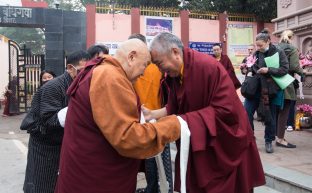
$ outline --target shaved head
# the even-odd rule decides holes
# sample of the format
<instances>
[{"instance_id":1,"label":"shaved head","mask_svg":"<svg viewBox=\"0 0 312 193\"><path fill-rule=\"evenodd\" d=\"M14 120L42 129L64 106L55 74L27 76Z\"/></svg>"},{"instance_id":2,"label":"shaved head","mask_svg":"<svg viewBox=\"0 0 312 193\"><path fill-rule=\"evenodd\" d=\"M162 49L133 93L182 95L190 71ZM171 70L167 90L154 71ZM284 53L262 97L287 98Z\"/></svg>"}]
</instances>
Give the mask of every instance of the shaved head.
<instances>
[{"instance_id":1,"label":"shaved head","mask_svg":"<svg viewBox=\"0 0 312 193\"><path fill-rule=\"evenodd\" d=\"M151 60L151 57L147 46L145 43L138 39L129 39L119 45L117 52L116 50L115 58L120 62L128 77L130 81L134 81L140 76L144 73L144 70Z\"/></svg>"},{"instance_id":2,"label":"shaved head","mask_svg":"<svg viewBox=\"0 0 312 193\"><path fill-rule=\"evenodd\" d=\"M145 43L138 39L129 39L119 45L117 52L116 50L116 55L121 54L121 55L126 54L127 54L132 51L142 52L143 53L149 53L147 45Z\"/></svg>"}]
</instances>

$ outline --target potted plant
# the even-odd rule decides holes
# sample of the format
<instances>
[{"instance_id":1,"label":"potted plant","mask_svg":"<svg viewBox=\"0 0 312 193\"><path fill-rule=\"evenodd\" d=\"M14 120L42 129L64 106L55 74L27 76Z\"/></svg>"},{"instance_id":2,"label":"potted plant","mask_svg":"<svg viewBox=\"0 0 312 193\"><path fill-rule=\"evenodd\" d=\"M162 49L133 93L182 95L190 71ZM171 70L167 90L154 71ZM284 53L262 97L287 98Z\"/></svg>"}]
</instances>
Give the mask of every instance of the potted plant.
<instances>
[{"instance_id":1,"label":"potted plant","mask_svg":"<svg viewBox=\"0 0 312 193\"><path fill-rule=\"evenodd\" d=\"M302 104L297 106L297 111L295 121L295 130L300 130L302 128L307 128L312 127L312 106L308 104Z\"/></svg>"}]
</instances>

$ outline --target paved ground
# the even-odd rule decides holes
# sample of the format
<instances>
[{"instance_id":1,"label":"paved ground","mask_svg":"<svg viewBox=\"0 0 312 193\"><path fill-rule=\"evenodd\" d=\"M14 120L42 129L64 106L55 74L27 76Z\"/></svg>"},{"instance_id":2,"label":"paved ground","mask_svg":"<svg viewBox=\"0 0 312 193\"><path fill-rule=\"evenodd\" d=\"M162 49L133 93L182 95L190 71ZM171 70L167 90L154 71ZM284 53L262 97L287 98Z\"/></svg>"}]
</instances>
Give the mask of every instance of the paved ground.
<instances>
[{"instance_id":1,"label":"paved ground","mask_svg":"<svg viewBox=\"0 0 312 193\"><path fill-rule=\"evenodd\" d=\"M264 141L263 137L264 133L264 127L260 122L255 121L255 134L257 138L257 143L261 158L262 162L266 162L276 166L284 167L293 170L312 176L312 129L309 129L301 131L286 132L285 139L290 142L297 145L297 148L293 149L278 147L274 143L273 147L274 147L274 154L266 154L264 147Z\"/></svg>"},{"instance_id":2,"label":"paved ground","mask_svg":"<svg viewBox=\"0 0 312 193\"><path fill-rule=\"evenodd\" d=\"M23 184L26 161L28 135L25 131L20 131L19 128L21 121L24 115L18 115L20 116L8 117L0 117L0 153L1 151L0 162L1 167L0 174L0 193L17 193L22 192L22 184ZM298 146L296 149L287 149L274 146L275 153L271 154L265 153L263 136L264 132L264 128L262 124L256 121L255 122L255 133L260 154L263 163L268 163L272 165L284 167L293 170L310 175L312 175L312 150L311 152L312 144L312 129L310 130L286 132L286 139ZM138 187L145 187L145 181L144 174L138 174Z\"/></svg>"}]
</instances>

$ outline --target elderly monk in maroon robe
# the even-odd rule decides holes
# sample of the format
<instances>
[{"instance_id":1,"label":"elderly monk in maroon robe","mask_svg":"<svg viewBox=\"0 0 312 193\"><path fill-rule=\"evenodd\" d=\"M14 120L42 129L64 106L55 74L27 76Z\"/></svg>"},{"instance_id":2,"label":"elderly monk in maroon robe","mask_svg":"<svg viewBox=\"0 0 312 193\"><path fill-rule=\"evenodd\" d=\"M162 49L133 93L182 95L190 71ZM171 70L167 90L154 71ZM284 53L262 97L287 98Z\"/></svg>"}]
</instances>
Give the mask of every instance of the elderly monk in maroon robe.
<instances>
[{"instance_id":1,"label":"elderly monk in maroon robe","mask_svg":"<svg viewBox=\"0 0 312 193\"><path fill-rule=\"evenodd\" d=\"M132 84L139 76L143 74L145 68L150 62L150 54L147 47L141 40L135 39L131 39L121 44L114 58L107 55L102 58L98 58L90 61L72 84L68 91L70 98L64 132L63 144L61 154L59 175L56 188L55 193L134 193L136 188L137 175L141 160L156 155L164 149L165 144L177 140L180 136L180 124L176 115L170 116L160 119L155 123L139 124L139 118L140 112L138 98Z\"/></svg>"},{"instance_id":2,"label":"elderly monk in maroon robe","mask_svg":"<svg viewBox=\"0 0 312 193\"><path fill-rule=\"evenodd\" d=\"M237 89L241 87L241 83L240 82L237 78L235 74L235 69L234 71L233 65L231 61L227 55L223 54L222 55L222 50L221 45L217 43L218 44L214 44L212 49L213 51L213 56L223 65L230 77L236 89Z\"/></svg>"},{"instance_id":3,"label":"elderly monk in maroon robe","mask_svg":"<svg viewBox=\"0 0 312 193\"><path fill-rule=\"evenodd\" d=\"M187 193L248 193L253 191L253 187L265 184L264 174L259 155L251 127L248 120L247 114L225 69L212 57L188 48L183 47L181 40L169 33L162 33L155 37L150 47L153 62L158 65L161 71L169 75L168 83L170 86L170 92L167 106L162 109L152 111L143 107L143 111L146 119L158 118L168 114L177 114L183 118L187 123L191 133L190 140L190 148L186 178L186 187ZM179 152L178 150L176 165L175 190L180 192Z\"/></svg>"}]
</instances>

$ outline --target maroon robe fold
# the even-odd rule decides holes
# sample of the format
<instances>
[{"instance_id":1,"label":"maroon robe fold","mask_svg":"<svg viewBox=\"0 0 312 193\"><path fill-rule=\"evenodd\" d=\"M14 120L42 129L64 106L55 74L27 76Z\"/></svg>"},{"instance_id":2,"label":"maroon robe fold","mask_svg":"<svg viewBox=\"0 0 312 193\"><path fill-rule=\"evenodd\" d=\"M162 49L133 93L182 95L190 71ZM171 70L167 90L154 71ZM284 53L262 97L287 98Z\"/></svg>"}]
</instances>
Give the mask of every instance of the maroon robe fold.
<instances>
[{"instance_id":1,"label":"maroon robe fold","mask_svg":"<svg viewBox=\"0 0 312 193\"><path fill-rule=\"evenodd\" d=\"M241 87L241 84L237 77L236 78L234 67L233 69L233 65L231 61L227 55L221 54L221 57L219 62L223 65L230 77L233 83L235 88L237 89Z\"/></svg>"},{"instance_id":2,"label":"maroon robe fold","mask_svg":"<svg viewBox=\"0 0 312 193\"><path fill-rule=\"evenodd\" d=\"M140 160L136 159L127 158L120 155L103 136L93 119L93 115L90 106L89 90L92 73L93 68L98 64L100 64L103 59L98 58L88 63L86 67L78 76L72 84L67 93L71 96L67 114L64 132L64 136L61 154L60 169L55 193L91 193L110 192L114 193L129 192L135 192L137 174L140 164ZM118 172L119 170L130 175L125 176Z\"/></svg>"},{"instance_id":3,"label":"maroon robe fold","mask_svg":"<svg viewBox=\"0 0 312 193\"><path fill-rule=\"evenodd\" d=\"M225 69L221 65L217 65L217 61L212 57L187 48L184 51L184 65L183 82L181 86L179 78L171 78L167 80L171 90L167 107L168 114L180 114L183 119L187 122L191 133L191 143L186 184L188 193L247 193L251 191L253 187L261 185L265 183L263 170L253 134L246 112ZM178 192L180 188L179 163L179 156L177 156L176 165L175 188Z\"/></svg>"},{"instance_id":4,"label":"maroon robe fold","mask_svg":"<svg viewBox=\"0 0 312 193\"><path fill-rule=\"evenodd\" d=\"M120 63L115 59L110 56L104 56L104 59L96 59L89 62L84 70L80 72L68 90L68 94L70 97L64 131L64 136L62 146L58 179L55 193L134 193L136 188L137 175L141 160L159 154L164 148L165 144L175 141L180 137L180 123L175 115L162 118L155 123L151 123L139 124L139 111L137 107L139 100L132 85Z\"/></svg>"}]
</instances>

